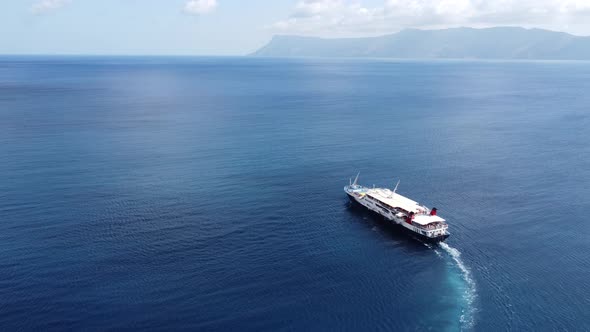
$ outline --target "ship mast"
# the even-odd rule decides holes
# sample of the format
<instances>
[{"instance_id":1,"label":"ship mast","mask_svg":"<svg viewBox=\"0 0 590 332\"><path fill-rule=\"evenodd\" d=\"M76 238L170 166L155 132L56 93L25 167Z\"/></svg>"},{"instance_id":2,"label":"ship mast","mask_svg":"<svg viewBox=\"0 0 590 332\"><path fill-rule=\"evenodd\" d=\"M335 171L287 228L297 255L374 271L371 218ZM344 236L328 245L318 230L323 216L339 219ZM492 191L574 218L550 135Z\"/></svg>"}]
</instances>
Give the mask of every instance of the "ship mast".
<instances>
[{"instance_id":1,"label":"ship mast","mask_svg":"<svg viewBox=\"0 0 590 332\"><path fill-rule=\"evenodd\" d=\"M359 179L360 171L355 178L354 183L353 181L353 185L357 185L358 177Z\"/></svg>"},{"instance_id":2,"label":"ship mast","mask_svg":"<svg viewBox=\"0 0 590 332\"><path fill-rule=\"evenodd\" d=\"M398 180L398 181L393 191L393 193L397 193L396 192L401 180Z\"/></svg>"}]
</instances>

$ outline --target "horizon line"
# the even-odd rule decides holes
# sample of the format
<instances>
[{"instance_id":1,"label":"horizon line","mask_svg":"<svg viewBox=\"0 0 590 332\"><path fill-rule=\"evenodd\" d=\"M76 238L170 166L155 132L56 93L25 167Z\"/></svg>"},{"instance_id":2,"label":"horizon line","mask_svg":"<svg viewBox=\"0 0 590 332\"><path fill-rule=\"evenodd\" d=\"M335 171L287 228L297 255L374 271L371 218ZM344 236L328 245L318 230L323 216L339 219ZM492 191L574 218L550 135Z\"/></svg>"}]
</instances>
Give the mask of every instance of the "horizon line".
<instances>
[{"instance_id":1,"label":"horizon line","mask_svg":"<svg viewBox=\"0 0 590 332\"><path fill-rule=\"evenodd\" d=\"M261 59L292 59L311 60L315 59L320 60L356 61L363 60L387 61L410 62L470 62L551 62L555 63L562 62L590 62L590 59L546 59L492 58L406 58L384 57L333 57L311 56L254 56L250 54L242 55L197 55L165 54L0 54L0 59L12 57L22 57L39 58L43 57L64 58L71 58L76 57L85 58L131 58L135 57L154 58L238 58Z\"/></svg>"}]
</instances>

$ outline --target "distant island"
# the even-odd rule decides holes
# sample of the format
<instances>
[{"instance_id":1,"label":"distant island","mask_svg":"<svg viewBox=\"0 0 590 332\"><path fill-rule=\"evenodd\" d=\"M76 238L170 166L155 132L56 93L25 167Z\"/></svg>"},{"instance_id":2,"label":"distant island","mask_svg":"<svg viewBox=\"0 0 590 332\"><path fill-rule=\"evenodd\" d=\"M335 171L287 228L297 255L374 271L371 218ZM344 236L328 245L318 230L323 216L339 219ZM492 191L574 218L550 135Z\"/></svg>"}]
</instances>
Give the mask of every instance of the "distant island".
<instances>
[{"instance_id":1,"label":"distant island","mask_svg":"<svg viewBox=\"0 0 590 332\"><path fill-rule=\"evenodd\" d=\"M590 60L590 37L575 36L567 33L538 29L528 29L517 27L496 27L479 29L471 28L454 28L438 30L429 30L409 29L393 34L378 37L329 39L323 38L281 35L273 37L269 43L252 54L252 56L279 57L359 57L445 59L527 59L550 60Z\"/></svg>"}]
</instances>

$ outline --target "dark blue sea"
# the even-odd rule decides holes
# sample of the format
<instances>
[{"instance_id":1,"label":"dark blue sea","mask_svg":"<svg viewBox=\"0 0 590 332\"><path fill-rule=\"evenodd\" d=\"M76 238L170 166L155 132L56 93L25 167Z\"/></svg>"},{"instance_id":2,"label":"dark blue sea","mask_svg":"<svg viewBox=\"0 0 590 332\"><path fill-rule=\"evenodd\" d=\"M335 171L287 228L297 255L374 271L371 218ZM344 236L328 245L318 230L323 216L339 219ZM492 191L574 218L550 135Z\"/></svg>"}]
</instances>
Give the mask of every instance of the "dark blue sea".
<instances>
[{"instance_id":1,"label":"dark blue sea","mask_svg":"<svg viewBox=\"0 0 590 332\"><path fill-rule=\"evenodd\" d=\"M590 62L514 62L219 58L58 57L1 57L0 62L0 330L5 331L156 331L160 330L239 331L590 331ZM377 217L350 205L342 188L360 171L360 184L392 187L401 179L398 192L437 209L449 223L452 234L445 244L428 246L389 227Z\"/></svg>"}]
</instances>

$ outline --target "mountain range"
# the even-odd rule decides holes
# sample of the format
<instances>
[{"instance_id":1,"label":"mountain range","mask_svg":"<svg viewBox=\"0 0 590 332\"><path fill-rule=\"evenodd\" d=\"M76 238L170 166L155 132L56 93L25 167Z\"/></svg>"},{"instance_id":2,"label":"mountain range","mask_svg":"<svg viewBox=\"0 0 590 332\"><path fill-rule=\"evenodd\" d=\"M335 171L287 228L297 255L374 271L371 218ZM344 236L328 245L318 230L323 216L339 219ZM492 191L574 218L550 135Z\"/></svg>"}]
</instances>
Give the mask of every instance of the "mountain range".
<instances>
[{"instance_id":1,"label":"mountain range","mask_svg":"<svg viewBox=\"0 0 590 332\"><path fill-rule=\"evenodd\" d=\"M274 36L269 43L250 55L270 57L360 57L444 59L528 59L551 60L590 60L590 37L577 36L566 33L540 29L528 29L517 27L497 27L480 29L470 28L453 28L437 30L429 30L409 29L393 34L376 37L354 38L324 38L282 35Z\"/></svg>"}]
</instances>

